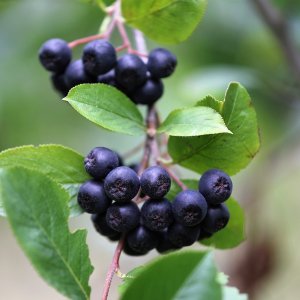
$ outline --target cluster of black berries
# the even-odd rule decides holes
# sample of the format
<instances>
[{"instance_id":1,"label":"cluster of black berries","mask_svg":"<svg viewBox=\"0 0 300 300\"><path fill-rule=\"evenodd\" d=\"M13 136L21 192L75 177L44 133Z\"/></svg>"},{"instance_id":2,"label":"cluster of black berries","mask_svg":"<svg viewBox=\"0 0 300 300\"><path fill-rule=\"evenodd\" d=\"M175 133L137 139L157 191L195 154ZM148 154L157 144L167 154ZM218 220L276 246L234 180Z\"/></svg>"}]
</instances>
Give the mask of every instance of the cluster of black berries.
<instances>
[{"instance_id":1,"label":"cluster of black berries","mask_svg":"<svg viewBox=\"0 0 300 300\"><path fill-rule=\"evenodd\" d=\"M171 187L171 180L167 171L158 165L145 169L140 178L135 171L128 167L120 165L118 154L104 147L97 147L92 150L85 159L85 169L94 179L85 182L81 187L78 194L78 202L84 211L92 214L92 220L97 231L103 235L114 241L119 240L124 233L126 237L124 252L130 255L143 255L155 248L161 253L191 245L197 241L210 236L214 233L222 229L227 225L230 216L227 207L222 203L230 197L232 190L232 182L229 176L220 170L212 169L203 174L199 182L199 191L191 190L184 190L177 195L172 203L165 198ZM145 201L141 208L132 200L136 197L140 190Z\"/></svg>"},{"instance_id":2,"label":"cluster of black berries","mask_svg":"<svg viewBox=\"0 0 300 300\"><path fill-rule=\"evenodd\" d=\"M78 60L71 62L72 52L69 46L64 40L58 39L50 39L42 45L39 51L39 57L42 64L48 71L52 72L51 78L54 88L65 96L72 87L82 83L104 83L115 87L127 95L134 103L139 104L150 105L157 101L163 94L163 84L161 79L170 76L174 71L177 64L176 57L166 49L160 48L155 49L150 53L146 64L139 56L132 54L126 54L118 59L115 48L108 42L104 40L96 40L89 43L84 47L82 58Z\"/></svg>"}]
</instances>

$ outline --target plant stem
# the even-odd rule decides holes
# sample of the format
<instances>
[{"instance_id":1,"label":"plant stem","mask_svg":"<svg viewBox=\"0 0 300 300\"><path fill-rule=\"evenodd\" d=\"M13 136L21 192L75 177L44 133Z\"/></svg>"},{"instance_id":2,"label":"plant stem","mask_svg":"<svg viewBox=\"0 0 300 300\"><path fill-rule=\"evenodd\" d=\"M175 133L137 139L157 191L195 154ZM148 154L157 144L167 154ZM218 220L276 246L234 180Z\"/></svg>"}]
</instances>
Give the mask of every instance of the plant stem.
<instances>
[{"instance_id":1,"label":"plant stem","mask_svg":"<svg viewBox=\"0 0 300 300\"><path fill-rule=\"evenodd\" d=\"M187 190L188 188L179 178L170 168L164 165L160 162L159 164L163 166L166 169L170 176L175 182L182 190Z\"/></svg>"}]
</instances>

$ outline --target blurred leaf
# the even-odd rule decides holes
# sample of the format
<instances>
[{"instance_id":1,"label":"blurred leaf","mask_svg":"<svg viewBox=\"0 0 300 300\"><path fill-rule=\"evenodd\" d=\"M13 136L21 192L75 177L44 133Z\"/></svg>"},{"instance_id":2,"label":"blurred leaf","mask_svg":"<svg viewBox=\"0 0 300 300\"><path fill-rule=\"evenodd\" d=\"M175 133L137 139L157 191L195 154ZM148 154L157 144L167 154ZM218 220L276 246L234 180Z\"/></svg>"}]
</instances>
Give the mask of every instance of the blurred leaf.
<instances>
[{"instance_id":1,"label":"blurred leaf","mask_svg":"<svg viewBox=\"0 0 300 300\"><path fill-rule=\"evenodd\" d=\"M84 158L79 154L71 149L58 145L42 145L37 147L33 146L26 146L9 149L0 153L0 169L9 167L18 166L33 170L36 170L45 175L49 176L68 191L69 195L69 204L71 207L71 216L78 215L81 211L78 206L76 200L78 189L82 183L89 179L89 175L85 171L83 162ZM4 215L1 202L3 201L0 196L0 215Z\"/></svg>"},{"instance_id":2,"label":"blurred leaf","mask_svg":"<svg viewBox=\"0 0 300 300\"><path fill-rule=\"evenodd\" d=\"M230 214L230 219L226 227L220 231L216 233L210 238L201 240L201 244L214 247L218 249L228 249L233 248L237 246L245 240L245 231L244 233L245 219L244 212L237 201L230 197L225 203L229 210Z\"/></svg>"},{"instance_id":3,"label":"blurred leaf","mask_svg":"<svg viewBox=\"0 0 300 300\"><path fill-rule=\"evenodd\" d=\"M186 252L177 252L158 258L140 270L134 279L130 279L126 289L122 291L123 293L121 297L122 300L128 299L133 300L150 300L154 299L175 300L183 299L196 300L204 299L217 300L222 300L221 286L217 281L217 271L211 255L204 252L184 251Z\"/></svg>"},{"instance_id":4,"label":"blurred leaf","mask_svg":"<svg viewBox=\"0 0 300 300\"><path fill-rule=\"evenodd\" d=\"M141 135L145 134L145 127L143 123L143 118L135 104L130 100L121 92L114 87L103 84L83 84L72 88L67 96L64 100L69 102L73 107L76 110L83 116L89 120L102 127L112 131L133 135Z\"/></svg>"},{"instance_id":5,"label":"blurred leaf","mask_svg":"<svg viewBox=\"0 0 300 300\"><path fill-rule=\"evenodd\" d=\"M182 42L190 36L202 18L206 5L206 0L195 0L191 1L181 0L142 0L144 1L136 0L122 0L122 13L128 23L134 27L139 29L145 33L150 38L160 43L171 44Z\"/></svg>"},{"instance_id":6,"label":"blurred leaf","mask_svg":"<svg viewBox=\"0 0 300 300\"><path fill-rule=\"evenodd\" d=\"M223 120L220 114L213 109L209 107L201 106L188 108L173 110L166 119L161 125L158 130L159 133L166 133L172 136L195 136L215 134L222 133L230 133Z\"/></svg>"},{"instance_id":7,"label":"blurred leaf","mask_svg":"<svg viewBox=\"0 0 300 300\"><path fill-rule=\"evenodd\" d=\"M36 171L17 167L0 171L0 191L4 204L8 219L15 235L21 247L40 275L51 285L64 295L72 299L89 299L90 291L88 281L93 269L90 262L88 248L86 244L86 231L81 230L71 234L68 227L68 221L69 211L67 205L68 195L61 187L48 177Z\"/></svg>"},{"instance_id":8,"label":"blurred leaf","mask_svg":"<svg viewBox=\"0 0 300 300\"><path fill-rule=\"evenodd\" d=\"M169 152L174 162L199 173L202 173L211 168L219 168L231 175L235 174L247 166L257 153L260 145L259 141L258 128L255 109L254 109L249 95L244 87L237 83L231 83L227 91L223 105L221 114L229 130L233 133L232 135L226 134L211 135L194 137L170 137L168 147ZM204 104L215 107L215 105L208 102L206 97L203 103L201 101L196 105L201 106Z\"/></svg>"}]
</instances>

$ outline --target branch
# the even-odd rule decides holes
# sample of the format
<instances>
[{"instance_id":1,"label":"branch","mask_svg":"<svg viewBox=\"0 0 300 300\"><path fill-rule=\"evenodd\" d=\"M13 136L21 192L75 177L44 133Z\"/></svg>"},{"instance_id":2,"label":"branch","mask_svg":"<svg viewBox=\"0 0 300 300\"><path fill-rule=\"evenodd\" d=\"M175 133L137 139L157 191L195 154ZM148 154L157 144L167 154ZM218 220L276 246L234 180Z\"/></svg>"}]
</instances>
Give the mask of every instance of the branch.
<instances>
[{"instance_id":1,"label":"branch","mask_svg":"<svg viewBox=\"0 0 300 300\"><path fill-rule=\"evenodd\" d=\"M277 39L279 43L286 58L288 64L290 68L294 74L297 81L300 82L300 54L290 34L287 22L279 10L272 5L269 0L251 0L254 5L266 24L267 24L274 35Z\"/></svg>"}]
</instances>

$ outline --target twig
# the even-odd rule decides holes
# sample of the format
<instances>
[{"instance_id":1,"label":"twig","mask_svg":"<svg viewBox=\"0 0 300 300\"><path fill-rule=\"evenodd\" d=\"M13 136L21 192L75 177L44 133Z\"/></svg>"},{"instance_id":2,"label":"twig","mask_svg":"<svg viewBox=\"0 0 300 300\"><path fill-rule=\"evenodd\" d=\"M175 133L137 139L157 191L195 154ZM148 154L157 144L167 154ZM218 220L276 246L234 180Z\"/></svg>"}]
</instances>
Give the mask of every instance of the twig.
<instances>
[{"instance_id":1,"label":"twig","mask_svg":"<svg viewBox=\"0 0 300 300\"><path fill-rule=\"evenodd\" d=\"M297 48L290 34L287 22L279 10L272 5L269 0L251 0L257 9L263 19L273 33L277 39L279 43L286 58L288 64L290 68L293 72L297 81L300 82L300 53Z\"/></svg>"}]
</instances>

